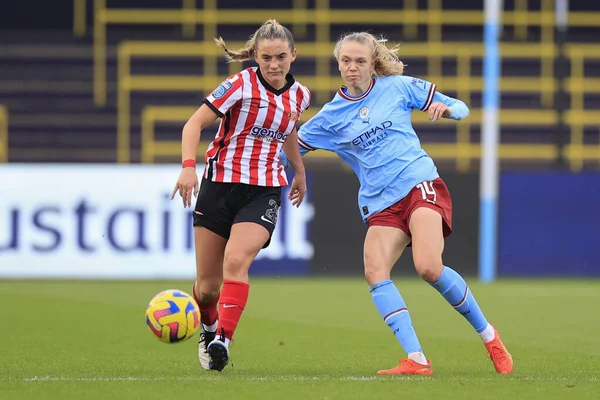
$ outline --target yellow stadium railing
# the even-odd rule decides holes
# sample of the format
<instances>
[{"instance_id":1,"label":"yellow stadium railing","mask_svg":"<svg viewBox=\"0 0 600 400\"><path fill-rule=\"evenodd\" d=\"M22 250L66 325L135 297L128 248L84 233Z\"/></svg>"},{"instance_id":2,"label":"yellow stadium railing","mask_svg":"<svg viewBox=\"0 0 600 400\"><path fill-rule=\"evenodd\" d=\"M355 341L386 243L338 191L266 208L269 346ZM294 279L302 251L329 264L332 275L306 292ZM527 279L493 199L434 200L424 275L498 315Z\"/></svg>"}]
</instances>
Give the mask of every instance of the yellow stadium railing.
<instances>
[{"instance_id":1,"label":"yellow stadium railing","mask_svg":"<svg viewBox=\"0 0 600 400\"><path fill-rule=\"evenodd\" d=\"M528 37L528 30L529 26L539 26L541 29L540 43L554 43L554 25L555 21L554 8L555 0L541 0L540 8L541 8L539 16L540 20L536 20L537 15L533 15L528 11L529 5L529 0L515 0L515 9L514 18L515 36L520 40L526 40ZM554 60L550 57L545 57L541 59L541 76L546 77L554 77ZM554 103L554 98L553 93L544 92L541 97L541 102L544 107L551 107ZM577 20L572 25L586 24L587 22L580 13L576 13Z\"/></svg>"},{"instance_id":2,"label":"yellow stadium railing","mask_svg":"<svg viewBox=\"0 0 600 400\"><path fill-rule=\"evenodd\" d=\"M87 6L86 7L87 0L73 0L73 34L78 37L84 36L86 32L86 18Z\"/></svg>"},{"instance_id":3,"label":"yellow stadium railing","mask_svg":"<svg viewBox=\"0 0 600 400\"><path fill-rule=\"evenodd\" d=\"M514 28L515 32L515 36L517 40L526 40L528 35L528 26L527 22L528 18L528 0L514 0L514 10L516 14L516 18Z\"/></svg>"},{"instance_id":4,"label":"yellow stadium railing","mask_svg":"<svg viewBox=\"0 0 600 400\"><path fill-rule=\"evenodd\" d=\"M258 24L269 18L277 18L280 22L291 25L295 35L305 35L307 25L315 25L317 41L310 43L296 43L301 56L314 57L316 65L316 76L297 77L313 91L315 103L321 104L329 100L330 92L338 88L339 80L331 76L329 68L333 43L329 43L331 24L402 25L406 36L415 35L418 24L427 26L428 42L404 44L401 49L402 56L426 58L428 67L426 78L437 83L442 91L456 91L459 97L468 101L472 94L482 90L482 78L469 76L471 61L482 58L484 49L480 43L442 43L441 28L445 25L483 25L483 14L481 10L452 11L442 9L442 0L427 0L427 10L419 10L416 0L404 0L402 10L331 10L329 0L316 0L314 9L307 9L307 0L294 0L294 10L288 10L219 10L215 0L204 0L203 9L194 9L194 0L183 0L181 9L107 9L105 0L94 0L94 100L101 106L106 100L106 27L112 24L181 24L184 37L194 36L196 25L202 24L204 42L125 42L118 48L118 158L120 162L129 162L130 93L134 91L211 91L225 76L217 76L217 64L221 52L209 39L215 37L217 26L225 24ZM541 73L539 77L503 77L499 85L503 92L539 93L543 106L552 106L555 91L554 68L555 47L553 43L554 25L553 0L542 0L540 11L528 11L528 0L515 0L515 10L503 12L503 25L515 26L515 36L522 41L528 38L527 27L540 27L542 43L529 43L501 44L502 58L515 58L540 59ZM582 169L584 159L597 158L599 146L583 145L583 129L597 123L583 112L583 93L600 93L600 79L584 77L583 66L585 59L600 58L600 45L568 45L567 52L572 64L572 73L566 84L573 99L568 119L571 129L571 144L564 149L572 170ZM130 71L131 58L136 56L183 57L201 55L204 66L204 76L131 76ZM434 153L455 158L459 170L469 169L471 159L478 157L479 145L470 143L471 127L479 123L473 117L457 126L456 144L426 144ZM551 145L516 145L503 145L500 156L509 158L524 154L529 158L547 159L556 156L556 149ZM553 132L556 116L553 111L526 110L531 125L546 126ZM152 132L154 122L162 121L162 113L174 110L150 106L142 112L142 128L145 133ZM600 16L598 12L570 12L569 25L575 27L596 26ZM442 76L442 58L455 57L458 67L457 77ZM144 160L167 154L153 153L152 146L143 144L146 148ZM512 116L502 118L506 125L518 125L514 118L515 112L509 110ZM160 149L169 149L170 144L161 142ZM243 43L230 43L231 47L243 46ZM237 72L237 67L231 66L230 73ZM174 117L166 117L170 122Z\"/></svg>"},{"instance_id":5,"label":"yellow stadium railing","mask_svg":"<svg viewBox=\"0 0 600 400\"><path fill-rule=\"evenodd\" d=\"M178 124L176 130L180 131L183 124L195 111L196 107L174 106L146 106L142 112L142 163L154 163L157 157L179 157L181 153L181 140L156 140L154 136L154 127L157 122ZM468 163L481 157L481 144L465 142L455 144L425 143L424 147L430 156L437 158L456 159L460 171L468 171ZM549 130L558 123L556 112L549 110L513 110L505 109L500 112L500 123L506 126L534 126L538 127L542 125L548 126ZM501 144L499 148L499 159L524 159L553 161L558 155L558 149L552 144ZM564 154L565 158L576 162L587 159L600 159L600 146L571 144L565 147ZM593 114L570 112L566 115L568 122L579 121L583 125L600 124L600 117ZM479 125L482 121L482 115L481 110L472 110L471 116L467 120L457 123L458 127L465 126ZM432 123L427 120L427 113L415 113L415 124ZM333 153L318 151L307 156L326 157L336 157ZM203 155L208 147L208 142L202 141L198 149L198 155ZM303 116L302 121L309 118L317 111L309 109ZM453 121L441 120L439 124L455 124Z\"/></svg>"},{"instance_id":6,"label":"yellow stadium railing","mask_svg":"<svg viewBox=\"0 0 600 400\"><path fill-rule=\"evenodd\" d=\"M6 107L0 104L0 162L8 162L8 124L9 122L8 111Z\"/></svg>"},{"instance_id":7,"label":"yellow stadium railing","mask_svg":"<svg viewBox=\"0 0 600 400\"><path fill-rule=\"evenodd\" d=\"M157 121L163 122L178 123L180 128L196 110L196 107L178 106L148 106L143 109L141 116L141 133L142 137L141 160L144 163L154 163L157 156L176 156L181 154L181 141L171 140L165 140L159 141L155 139L154 132L154 126ZM198 150L198 155L202 155L207 151L208 142L201 141Z\"/></svg>"},{"instance_id":8,"label":"yellow stadium railing","mask_svg":"<svg viewBox=\"0 0 600 400\"><path fill-rule=\"evenodd\" d=\"M428 42L424 45L428 63L428 76L441 76L442 25L483 25L484 17L482 10L442 10L442 0L428 0L428 10L417 10L414 0L409 0L403 9L391 10L355 9L330 9L328 0L316 0L315 9L295 8L291 10L277 9L268 9L219 10L215 0L205 0L201 10L192 8L192 4L186 0L182 9L110 9L106 7L106 0L94 0L94 101L99 106L104 106L106 102L106 30L108 25L117 24L182 24L188 36L192 31L190 24L202 24L204 38L216 37L216 29L219 24L259 24L270 18L277 18L280 22L294 26L303 26L313 23L316 27L316 44L325 45L330 42L330 28L332 24L367 24L371 26L406 24L408 30L420 24L426 24L428 31ZM521 11L507 11L503 13L503 24L510 26L523 26L523 17L527 26L541 26L543 43L553 43L554 12L552 8L547 6L553 0L542 0L542 11L528 11L525 18ZM600 17L600 13L580 12L571 12L569 16L569 26L580 27L596 26ZM329 54L317 57L317 76L325 77L329 75ZM553 62L547 53L543 58L542 77L553 78ZM211 75L217 69L217 59L211 55L204 59L204 70ZM544 104L551 105L553 97L552 93L542 93ZM328 100L324 95L317 93L317 102L322 103ZM304 5L303 0L296 0L296 4Z\"/></svg>"},{"instance_id":9,"label":"yellow stadium railing","mask_svg":"<svg viewBox=\"0 0 600 400\"><path fill-rule=\"evenodd\" d=\"M471 58L471 50L467 47L459 49L457 56L457 77L461 84L457 91L457 96L467 104L471 104ZM471 139L470 131L471 123L462 123L457 125L456 150L456 166L459 172L463 172L468 171L470 166L470 145Z\"/></svg>"},{"instance_id":10,"label":"yellow stadium railing","mask_svg":"<svg viewBox=\"0 0 600 400\"><path fill-rule=\"evenodd\" d=\"M571 169L577 171L581 170L583 165L583 126L581 120L571 121L571 145L569 155ZM583 112L584 106L584 89L583 82L576 81L578 82L573 82L573 86L570 88L571 96L571 108L580 112ZM571 77L583 78L584 74L583 52L579 49L578 49L571 53Z\"/></svg>"},{"instance_id":11,"label":"yellow stadium railing","mask_svg":"<svg viewBox=\"0 0 600 400\"><path fill-rule=\"evenodd\" d=\"M224 76L130 75L130 65L132 57L140 56L171 57L192 57L201 54L220 55L221 51L211 42L126 42L118 47L118 162L129 162L130 108L130 92L135 91L194 91L207 93L219 84ZM484 90L482 77L472 77L470 71L471 58L483 56L483 46L474 45L468 46L464 43L445 43L440 54L445 57L456 57L458 61L458 77L427 77L438 84L441 91L458 91L459 97L468 101L472 93ZM460 171L468 170L470 161L473 157L473 146L470 142L470 127L481 122L474 114L465 122L457 125L457 143L449 145L432 145L445 147L432 147L442 154L450 154L446 147L453 148L452 158L456 158L457 166ZM501 123L505 125L522 126L532 125L553 127L556 123L556 114L550 110L503 110ZM501 79L500 90L507 92L526 93L530 92L553 93L555 89L555 80L539 77L506 77ZM554 46L544 45L521 44L503 44L501 51L503 57L516 59L550 57L554 57ZM595 155L593 151L577 151L578 141L583 135L576 132L582 130L586 120L570 118L569 121L576 121L572 126L573 147L569 147L569 158L573 169L580 168L583 159ZM600 93L600 79L585 78L581 74L568 79L567 86L574 95L583 98L583 93ZM502 154L509 158L516 154L528 154L535 159L557 154L539 146L509 145ZM330 92L338 88L341 81L332 79L324 81L317 76L298 76L299 80L315 91ZM566 53L576 61L580 54L600 59L600 47L592 45L569 45ZM298 43L299 56L316 57L329 52L327 48L313 43ZM153 152L158 146L144 142L153 135L143 134L144 160L149 163L155 155L172 155L171 147L160 144L165 154ZM164 114L161 108L153 107L145 111L145 133L153 131L149 127ZM422 45L408 44L402 47L402 53L409 57L422 56ZM414 123L428 123L424 115L417 115ZM177 114L170 121L184 122L182 114ZM583 116L583 109L574 104L573 111ZM230 73L237 72L237 67L232 64ZM231 47L244 45L242 43L232 43ZM182 108L188 112L189 108ZM172 111L173 107L166 109Z\"/></svg>"}]
</instances>

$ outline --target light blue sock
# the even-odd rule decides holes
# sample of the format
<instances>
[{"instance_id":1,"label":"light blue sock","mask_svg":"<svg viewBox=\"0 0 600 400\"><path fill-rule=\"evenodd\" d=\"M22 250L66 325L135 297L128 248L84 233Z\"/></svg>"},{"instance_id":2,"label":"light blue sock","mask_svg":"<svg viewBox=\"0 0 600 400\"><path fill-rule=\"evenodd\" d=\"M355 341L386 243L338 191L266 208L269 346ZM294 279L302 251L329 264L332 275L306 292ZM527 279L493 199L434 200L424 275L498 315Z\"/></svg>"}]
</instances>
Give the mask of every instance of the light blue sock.
<instances>
[{"instance_id":1,"label":"light blue sock","mask_svg":"<svg viewBox=\"0 0 600 400\"><path fill-rule=\"evenodd\" d=\"M452 269L448 267L444 266L442 273L437 281L431 284L458 312L464 316L473 327L477 333L481 333L487 327L488 322L462 276Z\"/></svg>"},{"instance_id":2,"label":"light blue sock","mask_svg":"<svg viewBox=\"0 0 600 400\"><path fill-rule=\"evenodd\" d=\"M415 331L405 303L400 293L391 280L384 280L369 287L374 302L380 314L388 325L407 354L418 352L423 352Z\"/></svg>"}]
</instances>

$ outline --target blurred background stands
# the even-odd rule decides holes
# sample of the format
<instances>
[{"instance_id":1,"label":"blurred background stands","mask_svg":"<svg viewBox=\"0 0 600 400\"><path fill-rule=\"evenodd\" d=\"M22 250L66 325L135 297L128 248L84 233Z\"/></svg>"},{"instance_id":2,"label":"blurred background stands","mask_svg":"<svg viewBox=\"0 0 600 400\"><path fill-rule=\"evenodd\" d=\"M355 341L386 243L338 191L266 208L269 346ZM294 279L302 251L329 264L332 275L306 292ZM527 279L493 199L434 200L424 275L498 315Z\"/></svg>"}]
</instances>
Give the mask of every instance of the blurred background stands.
<instances>
[{"instance_id":1,"label":"blurred background stands","mask_svg":"<svg viewBox=\"0 0 600 400\"><path fill-rule=\"evenodd\" d=\"M397 0L392 10L390 0L371 0L366 10L363 2L332 0L285 0L277 10L237 0L171 0L75 0L61 4L34 1L37 12L32 14L31 3L4 5L0 23L0 161L21 162L179 162L181 126L205 98L225 77L240 70L240 64L225 64L222 51L213 44L212 37L224 36L231 48L239 47L264 20L274 17L293 30L299 54L291 72L313 92L313 104L302 120L314 115L342 84L332 52L335 41L345 31L364 30L387 36L391 43L401 43L401 58L407 65L405 73L435 82L441 92L463 99L473 110L470 118L458 124L451 122L429 123L425 113L415 113L414 124L425 148L442 166L463 172L478 168L483 81L482 72L484 15L481 1ZM501 45L502 64L500 121L501 125L500 159L505 167L545 168L556 165L560 155L565 161L564 167L575 171L600 168L600 115L595 112L600 106L600 4L571 1L567 42L564 48L565 64L559 64L556 42L554 0L506 0L504 6ZM216 125L202 134L201 154L216 131ZM557 76L562 66L566 73L564 97L560 95ZM317 152L310 156L316 160L331 160L330 154Z\"/></svg>"}]
</instances>

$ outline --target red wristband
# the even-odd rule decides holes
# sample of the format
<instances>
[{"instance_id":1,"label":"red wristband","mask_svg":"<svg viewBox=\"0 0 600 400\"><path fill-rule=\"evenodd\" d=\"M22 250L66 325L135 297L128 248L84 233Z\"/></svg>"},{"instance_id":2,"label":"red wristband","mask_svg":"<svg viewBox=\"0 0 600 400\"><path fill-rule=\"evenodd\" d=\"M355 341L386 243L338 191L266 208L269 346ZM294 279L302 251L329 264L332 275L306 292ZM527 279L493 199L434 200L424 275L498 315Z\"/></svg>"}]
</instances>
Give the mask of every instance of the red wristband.
<instances>
[{"instance_id":1,"label":"red wristband","mask_svg":"<svg viewBox=\"0 0 600 400\"><path fill-rule=\"evenodd\" d=\"M196 168L196 161L192 159L185 159L182 164L182 168L191 167Z\"/></svg>"}]
</instances>

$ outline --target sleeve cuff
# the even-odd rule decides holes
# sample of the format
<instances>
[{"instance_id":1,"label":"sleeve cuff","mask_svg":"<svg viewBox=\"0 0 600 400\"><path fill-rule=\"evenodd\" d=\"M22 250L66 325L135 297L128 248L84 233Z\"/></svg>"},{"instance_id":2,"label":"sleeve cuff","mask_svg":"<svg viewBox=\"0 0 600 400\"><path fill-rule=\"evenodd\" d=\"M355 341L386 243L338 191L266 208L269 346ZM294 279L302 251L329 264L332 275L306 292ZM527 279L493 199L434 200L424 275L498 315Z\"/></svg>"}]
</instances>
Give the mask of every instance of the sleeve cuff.
<instances>
[{"instance_id":1,"label":"sleeve cuff","mask_svg":"<svg viewBox=\"0 0 600 400\"><path fill-rule=\"evenodd\" d=\"M223 118L224 114L220 111L206 98L203 101L203 103L207 105L218 117Z\"/></svg>"}]
</instances>

